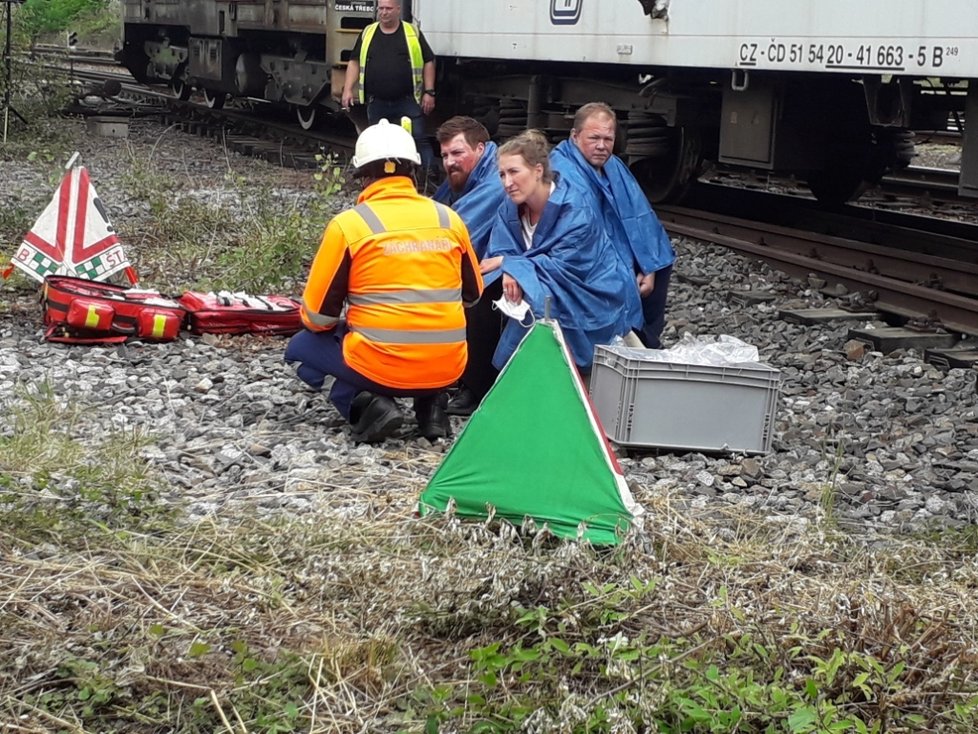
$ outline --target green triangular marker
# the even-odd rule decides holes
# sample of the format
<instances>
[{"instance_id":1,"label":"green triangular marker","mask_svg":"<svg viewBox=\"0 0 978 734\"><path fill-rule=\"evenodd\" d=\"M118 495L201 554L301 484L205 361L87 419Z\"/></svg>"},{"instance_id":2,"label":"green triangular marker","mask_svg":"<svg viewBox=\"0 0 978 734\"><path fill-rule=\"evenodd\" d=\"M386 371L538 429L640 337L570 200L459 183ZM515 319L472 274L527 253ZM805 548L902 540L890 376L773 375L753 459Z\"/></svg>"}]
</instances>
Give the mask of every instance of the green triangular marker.
<instances>
[{"instance_id":1,"label":"green triangular marker","mask_svg":"<svg viewBox=\"0 0 978 734\"><path fill-rule=\"evenodd\" d=\"M562 538L583 538L596 545L616 544L644 510L633 499L555 321L538 322L524 339L420 495L419 513L444 512L453 499L458 517L486 518L493 507L496 515L518 525L529 516Z\"/></svg>"}]
</instances>

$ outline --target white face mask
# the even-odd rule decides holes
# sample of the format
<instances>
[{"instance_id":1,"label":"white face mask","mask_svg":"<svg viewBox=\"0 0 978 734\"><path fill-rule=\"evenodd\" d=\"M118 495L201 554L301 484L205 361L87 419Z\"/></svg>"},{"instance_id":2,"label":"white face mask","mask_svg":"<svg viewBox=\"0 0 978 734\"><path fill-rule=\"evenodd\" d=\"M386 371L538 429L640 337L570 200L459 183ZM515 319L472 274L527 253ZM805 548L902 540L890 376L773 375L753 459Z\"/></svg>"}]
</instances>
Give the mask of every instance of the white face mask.
<instances>
[{"instance_id":1,"label":"white face mask","mask_svg":"<svg viewBox=\"0 0 978 734\"><path fill-rule=\"evenodd\" d=\"M528 303L525 299L521 299L519 303L513 303L505 298L505 296L493 302L494 307L505 315L517 321L524 326L532 325L534 319ZM530 316L530 323L526 325L525 320L528 313Z\"/></svg>"}]
</instances>

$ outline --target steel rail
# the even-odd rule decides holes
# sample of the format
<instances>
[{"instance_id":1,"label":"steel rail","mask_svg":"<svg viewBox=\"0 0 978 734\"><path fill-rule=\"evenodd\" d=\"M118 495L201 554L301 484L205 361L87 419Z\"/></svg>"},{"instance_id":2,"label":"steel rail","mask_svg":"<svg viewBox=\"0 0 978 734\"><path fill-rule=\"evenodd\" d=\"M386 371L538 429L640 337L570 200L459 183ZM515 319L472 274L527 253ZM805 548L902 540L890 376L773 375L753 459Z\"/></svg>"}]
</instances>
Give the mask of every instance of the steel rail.
<instances>
[{"instance_id":1,"label":"steel rail","mask_svg":"<svg viewBox=\"0 0 978 734\"><path fill-rule=\"evenodd\" d=\"M721 245L759 258L786 272L803 277L813 274L856 291L872 291L875 308L907 318L923 318L956 332L978 335L978 299L920 284L921 268L934 267L940 259L926 256L911 279L905 279L913 253L897 251L895 259L876 255L877 246L872 246L876 273L857 269L851 263L855 261L865 263L866 251L843 255L848 245L842 238L825 237L797 230L727 217L715 217L709 213L663 205L656 209L666 229L672 233ZM975 292L974 284L964 289ZM959 268L966 264L951 261ZM863 248L866 243L854 243Z\"/></svg>"},{"instance_id":2,"label":"steel rail","mask_svg":"<svg viewBox=\"0 0 978 734\"><path fill-rule=\"evenodd\" d=\"M239 104L214 109L193 99L183 101L161 86L145 85L135 82L127 72L120 73L111 69L75 69L71 71L76 82L93 82L116 81L121 83L121 93L111 97L111 101L146 112L146 100L152 100L154 113L162 115L167 122L178 125L188 132L223 137L224 142L237 151L252 157L259 157L279 165L297 168L317 167L316 154L323 151L335 152L345 157L352 154L355 141L351 136L316 130L303 131L292 121L286 122L262 116Z\"/></svg>"}]
</instances>

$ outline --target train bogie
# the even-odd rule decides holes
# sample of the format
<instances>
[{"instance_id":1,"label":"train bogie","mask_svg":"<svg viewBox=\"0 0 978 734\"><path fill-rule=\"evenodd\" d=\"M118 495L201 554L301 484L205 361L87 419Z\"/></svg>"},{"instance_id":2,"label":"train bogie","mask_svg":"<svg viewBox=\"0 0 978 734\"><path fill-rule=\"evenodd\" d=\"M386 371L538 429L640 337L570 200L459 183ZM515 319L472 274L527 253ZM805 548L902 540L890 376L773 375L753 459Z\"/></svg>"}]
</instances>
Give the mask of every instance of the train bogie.
<instances>
[{"instance_id":1,"label":"train bogie","mask_svg":"<svg viewBox=\"0 0 978 734\"><path fill-rule=\"evenodd\" d=\"M139 81L169 83L179 97L187 99L193 86L203 91L207 103L218 107L227 95L256 98L294 106L304 127L313 124L317 106L337 108L349 53L359 31L373 20L374 0L263 0L259 1L237 0L124 0L124 43L117 57Z\"/></svg>"}]
</instances>

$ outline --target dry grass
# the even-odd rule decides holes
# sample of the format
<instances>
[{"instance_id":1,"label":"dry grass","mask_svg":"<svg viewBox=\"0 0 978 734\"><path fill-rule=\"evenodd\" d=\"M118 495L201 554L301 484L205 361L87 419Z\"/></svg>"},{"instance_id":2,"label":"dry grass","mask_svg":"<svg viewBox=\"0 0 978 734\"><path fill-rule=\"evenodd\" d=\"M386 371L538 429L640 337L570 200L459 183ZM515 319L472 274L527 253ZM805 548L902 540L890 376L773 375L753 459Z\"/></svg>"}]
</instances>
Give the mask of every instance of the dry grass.
<instances>
[{"instance_id":1,"label":"dry grass","mask_svg":"<svg viewBox=\"0 0 978 734\"><path fill-rule=\"evenodd\" d=\"M615 711L621 731L640 730L639 721L676 720L672 691L701 685L711 664L723 671L752 671L756 683L803 691L810 680L818 691L812 703L837 701L847 716L890 723L886 731L965 731L974 724L978 565L971 547L964 553L922 541L898 540L874 551L844 538L795 533L740 513L703 522L680 514L667 496L647 497L647 530L615 550L603 551L450 518L417 520L411 511L427 467L407 461L389 478L391 490L331 491L322 513L289 520L181 523L150 533L88 530L65 543L32 544L21 501L20 527L0 540L0 660L0 709L10 731L415 731L440 720L444 731L468 730L478 722L519 726L515 713L493 717L520 700L527 725L541 731L583 731L597 709ZM487 686L479 651L495 645L503 658L512 649L550 651L527 681L500 661L496 684ZM738 727L692 729L754 731L779 720L787 731L788 715L744 708ZM555 638L567 644L567 655L541 643ZM28 503L41 513L43 497ZM637 651L616 659L616 649Z\"/></svg>"}]
</instances>

